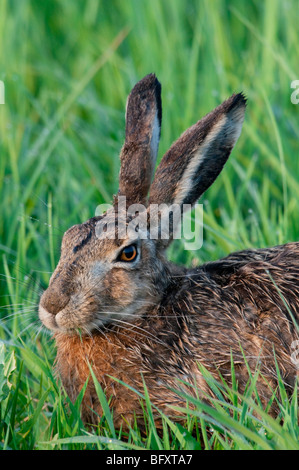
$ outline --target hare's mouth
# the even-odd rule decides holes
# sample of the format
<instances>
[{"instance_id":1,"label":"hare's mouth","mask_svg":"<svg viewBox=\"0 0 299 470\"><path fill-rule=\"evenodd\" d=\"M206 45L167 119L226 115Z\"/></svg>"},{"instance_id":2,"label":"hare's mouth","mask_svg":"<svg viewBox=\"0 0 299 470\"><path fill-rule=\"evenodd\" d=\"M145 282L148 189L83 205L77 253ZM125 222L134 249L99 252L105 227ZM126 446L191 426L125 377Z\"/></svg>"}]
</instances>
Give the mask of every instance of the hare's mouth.
<instances>
[{"instance_id":1,"label":"hare's mouth","mask_svg":"<svg viewBox=\"0 0 299 470\"><path fill-rule=\"evenodd\" d=\"M39 307L39 317L44 326L48 329L54 332L58 332L68 334L75 334L79 332L84 335L85 333L92 334L90 333L96 330L100 332L102 327L106 327L110 324L126 323L128 321L129 312L118 313L110 312L102 312L99 314L92 313L87 320L86 316L86 312L80 312L80 310L76 309L76 313L67 307L54 314L50 312L40 304ZM126 322L124 320L125 317Z\"/></svg>"},{"instance_id":2,"label":"hare's mouth","mask_svg":"<svg viewBox=\"0 0 299 470\"><path fill-rule=\"evenodd\" d=\"M67 334L73 333L77 333L81 329L88 329L86 325L79 321L80 317L76 319L67 308L63 309L55 314L52 313L47 310L41 305L39 307L39 317L44 326L50 330L54 332L69 333Z\"/></svg>"},{"instance_id":3,"label":"hare's mouth","mask_svg":"<svg viewBox=\"0 0 299 470\"><path fill-rule=\"evenodd\" d=\"M57 323L57 315L54 314L49 312L43 307L40 304L39 306L39 310L38 314L41 321L44 325L47 328L53 331L56 331L60 329Z\"/></svg>"},{"instance_id":4,"label":"hare's mouth","mask_svg":"<svg viewBox=\"0 0 299 470\"><path fill-rule=\"evenodd\" d=\"M114 325L124 329L130 327L133 320L140 315L146 306L146 302L140 302L137 307L134 303L118 311L96 310L88 312L89 314L87 319L87 312L83 310L70 308L68 305L57 313L52 313L40 304L39 307L39 318L45 327L50 330L57 333L76 334L80 331L80 334L90 334L96 331L101 333L103 328L104 329L108 328Z\"/></svg>"}]
</instances>

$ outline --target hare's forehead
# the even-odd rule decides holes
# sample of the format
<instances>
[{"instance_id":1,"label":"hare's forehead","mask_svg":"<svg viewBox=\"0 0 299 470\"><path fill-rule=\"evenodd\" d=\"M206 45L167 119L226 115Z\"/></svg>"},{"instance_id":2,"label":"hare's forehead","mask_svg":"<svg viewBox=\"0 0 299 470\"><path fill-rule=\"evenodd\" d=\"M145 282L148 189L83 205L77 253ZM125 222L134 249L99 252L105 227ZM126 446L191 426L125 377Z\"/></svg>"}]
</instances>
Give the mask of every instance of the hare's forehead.
<instances>
[{"instance_id":1,"label":"hare's forehead","mask_svg":"<svg viewBox=\"0 0 299 470\"><path fill-rule=\"evenodd\" d=\"M106 239L115 240L116 245L120 246L129 239L142 238L147 237L147 214L145 210L142 215L137 213L133 215L125 211L117 212L109 211L95 221L95 237L99 240L104 240Z\"/></svg>"},{"instance_id":2,"label":"hare's forehead","mask_svg":"<svg viewBox=\"0 0 299 470\"><path fill-rule=\"evenodd\" d=\"M68 230L64 235L62 242L62 251L66 254L72 254L78 256L84 253L85 255L89 254L93 256L99 251L103 255L110 254L118 250L124 245L128 244L128 241L132 239L132 230L134 240L138 239L140 235L138 229L136 231L130 227L130 220L125 216L120 215L116 218L114 212L110 211L101 216L95 217L82 224L75 225Z\"/></svg>"}]
</instances>

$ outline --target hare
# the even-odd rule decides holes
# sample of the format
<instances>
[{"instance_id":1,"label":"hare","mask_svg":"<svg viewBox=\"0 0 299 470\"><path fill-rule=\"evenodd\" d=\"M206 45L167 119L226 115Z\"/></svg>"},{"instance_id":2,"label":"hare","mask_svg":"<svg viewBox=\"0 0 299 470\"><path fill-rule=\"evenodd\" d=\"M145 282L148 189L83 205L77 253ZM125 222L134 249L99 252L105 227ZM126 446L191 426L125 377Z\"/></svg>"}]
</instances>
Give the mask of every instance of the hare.
<instances>
[{"instance_id":1,"label":"hare","mask_svg":"<svg viewBox=\"0 0 299 470\"><path fill-rule=\"evenodd\" d=\"M166 259L165 252L176 230L175 219L170 219L168 238L162 236L160 207L183 206L193 206L219 175L240 135L247 101L242 93L233 95L182 134L163 157L154 175L159 142L162 116L161 99L161 85L154 74L149 74L134 86L127 100L125 140L120 156L121 163L118 194L113 198L113 205L103 214L71 228L64 234L59 262L40 301L39 316L42 323L54 333L57 348L56 369L70 398L75 400L83 386L87 384L82 404L82 419L87 423L97 423L102 413L91 372L91 368L110 402L116 427L132 423L135 418L142 426L143 414L139 396L130 389L144 394L144 382L155 408L180 420L180 414L171 407L185 406L185 401L176 390L192 392L196 383L197 392L203 398L212 393L202 375L198 364L202 364L216 379L220 372L230 384L232 353L239 390L243 391L248 379L248 365L251 370L260 369L257 388L261 400L266 405L277 385L277 364L287 389L292 391L298 374L298 365L291 359L293 342L299 339L297 326L299 307L299 243L292 243L267 249L240 251L215 262L209 262L194 269L176 266ZM123 230L144 213L147 226L141 229L138 223L129 233ZM157 237L148 236L150 223L156 228ZM155 214L149 210L151 206L158 208ZM137 211L127 211L132 205Z\"/></svg>"}]
</instances>

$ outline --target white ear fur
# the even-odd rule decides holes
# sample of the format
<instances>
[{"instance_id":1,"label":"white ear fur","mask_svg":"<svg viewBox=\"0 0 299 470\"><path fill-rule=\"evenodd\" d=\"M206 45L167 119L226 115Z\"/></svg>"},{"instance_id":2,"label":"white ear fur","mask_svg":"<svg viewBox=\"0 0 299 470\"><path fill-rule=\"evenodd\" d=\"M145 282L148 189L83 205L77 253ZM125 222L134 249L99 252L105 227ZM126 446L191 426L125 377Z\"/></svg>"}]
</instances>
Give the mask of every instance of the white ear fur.
<instances>
[{"instance_id":1,"label":"white ear fur","mask_svg":"<svg viewBox=\"0 0 299 470\"><path fill-rule=\"evenodd\" d=\"M191 191L196 175L205 174L204 167L209 165L209 161L214 157L213 150L217 143L223 140L223 136L226 136L226 145L233 147L238 139L240 135L244 118L244 114L238 116L238 119L233 119L228 115L223 115L214 126L203 142L191 158L175 190L173 203L181 205L188 199L188 195Z\"/></svg>"},{"instance_id":2,"label":"white ear fur","mask_svg":"<svg viewBox=\"0 0 299 470\"><path fill-rule=\"evenodd\" d=\"M154 118L153 125L151 141L150 146L151 162L151 171L152 179L154 174L155 166L156 164L158 151L160 138L161 129L160 124L161 124L158 117L158 111L157 111Z\"/></svg>"},{"instance_id":3,"label":"white ear fur","mask_svg":"<svg viewBox=\"0 0 299 470\"><path fill-rule=\"evenodd\" d=\"M203 165L207 157L209 151L213 143L218 136L222 131L225 125L227 119L224 115L220 120L215 126L204 142L194 154L185 170L181 179L175 191L174 196L174 203L177 204L182 205L190 191L192 187L192 182L195 176L200 170L201 165Z\"/></svg>"},{"instance_id":4,"label":"white ear fur","mask_svg":"<svg viewBox=\"0 0 299 470\"><path fill-rule=\"evenodd\" d=\"M177 204L181 205L186 204L193 205L215 180L220 173L230 154L240 134L244 118L246 103L245 97L241 93L232 96L187 130L172 145L163 157L157 169L150 191L150 203L156 203Z\"/></svg>"}]
</instances>

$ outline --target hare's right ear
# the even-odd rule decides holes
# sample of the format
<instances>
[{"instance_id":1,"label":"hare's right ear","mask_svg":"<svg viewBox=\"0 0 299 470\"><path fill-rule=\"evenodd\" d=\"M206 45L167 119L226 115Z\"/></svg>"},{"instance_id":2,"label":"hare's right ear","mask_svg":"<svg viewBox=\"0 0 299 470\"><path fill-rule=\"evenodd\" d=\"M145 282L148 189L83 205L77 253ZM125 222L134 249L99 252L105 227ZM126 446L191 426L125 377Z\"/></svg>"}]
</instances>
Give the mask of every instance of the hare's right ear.
<instances>
[{"instance_id":1,"label":"hare's right ear","mask_svg":"<svg viewBox=\"0 0 299 470\"><path fill-rule=\"evenodd\" d=\"M240 93L232 96L186 131L182 135L171 147L162 159L157 169L150 191L150 204L178 204L181 208L185 204L193 205L215 180L221 171L231 152L240 134L244 118L246 103L245 97Z\"/></svg>"},{"instance_id":2,"label":"hare's right ear","mask_svg":"<svg viewBox=\"0 0 299 470\"><path fill-rule=\"evenodd\" d=\"M120 155L121 162L121 166L119 178L119 195L126 197L127 205L136 204L145 204L155 168L159 142L162 116L161 97L161 85L154 74L150 74L145 77L135 85L130 94L127 101L125 142Z\"/></svg>"}]
</instances>

